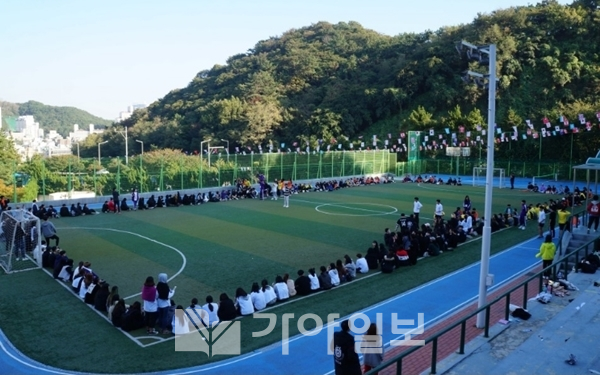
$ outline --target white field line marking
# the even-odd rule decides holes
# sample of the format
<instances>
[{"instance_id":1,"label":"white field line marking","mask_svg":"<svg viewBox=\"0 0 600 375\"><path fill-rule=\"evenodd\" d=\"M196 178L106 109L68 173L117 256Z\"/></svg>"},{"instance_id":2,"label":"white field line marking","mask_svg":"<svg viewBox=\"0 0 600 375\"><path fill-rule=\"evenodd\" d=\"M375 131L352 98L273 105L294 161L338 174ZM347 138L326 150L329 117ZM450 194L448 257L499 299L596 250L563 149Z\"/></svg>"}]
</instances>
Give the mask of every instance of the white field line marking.
<instances>
[{"instance_id":1,"label":"white field line marking","mask_svg":"<svg viewBox=\"0 0 600 375\"><path fill-rule=\"evenodd\" d=\"M356 205L370 205L375 206L388 207L393 209L396 210L391 212L387 211L381 211L369 209L365 209L357 207L353 207L345 206L341 204L333 203L326 203L318 206L315 209L320 212L322 212L318 210L319 207L327 206L338 207L347 209L352 210L361 211L379 214L390 214L395 213L398 211L395 207L387 205L374 204L368 203L353 203ZM323 213L329 214L330 213L324 212Z\"/></svg>"},{"instance_id":2,"label":"white field line marking","mask_svg":"<svg viewBox=\"0 0 600 375\"><path fill-rule=\"evenodd\" d=\"M79 301L83 303L93 311L101 317L114 328L115 328L109 320L108 317L101 312L97 310L92 306L84 303L79 297L79 296L75 294L70 286L59 280L56 280L60 285L69 291L71 295L75 296ZM120 329L117 329L137 344L142 347L145 346L139 342L136 338L127 332ZM48 274L52 279L54 275L42 267L42 271Z\"/></svg>"},{"instance_id":3,"label":"white field line marking","mask_svg":"<svg viewBox=\"0 0 600 375\"><path fill-rule=\"evenodd\" d=\"M384 215L389 215L397 213L398 209L392 206L382 205L383 206L393 208L397 210L393 212L385 212L365 209L361 209L350 207L343 206L343 204L349 204L347 203L329 203L315 202L303 200L298 200L296 199L293 201L317 205L316 210L321 213L326 214L330 214L321 211L317 209L317 207L330 205L349 209L354 210L371 211L383 216ZM420 216L419 218L420 220L435 221L429 218ZM350 216L376 216L374 215L347 215ZM338 214L337 214L337 216L343 216ZM364 203L367 204L369 203Z\"/></svg>"},{"instance_id":4,"label":"white field line marking","mask_svg":"<svg viewBox=\"0 0 600 375\"><path fill-rule=\"evenodd\" d=\"M182 257L183 263L180 269L173 275L167 280L170 281L182 273L185 268L187 263L187 259L183 253L178 249L172 246L150 238L139 234L134 232L127 231L109 228L103 228L81 227L66 227L60 229L69 229L73 230L77 229L88 230L103 230L116 232L129 234L149 241L168 248L176 252ZM137 296L141 295L141 292L123 298L126 299L130 299Z\"/></svg>"}]
</instances>

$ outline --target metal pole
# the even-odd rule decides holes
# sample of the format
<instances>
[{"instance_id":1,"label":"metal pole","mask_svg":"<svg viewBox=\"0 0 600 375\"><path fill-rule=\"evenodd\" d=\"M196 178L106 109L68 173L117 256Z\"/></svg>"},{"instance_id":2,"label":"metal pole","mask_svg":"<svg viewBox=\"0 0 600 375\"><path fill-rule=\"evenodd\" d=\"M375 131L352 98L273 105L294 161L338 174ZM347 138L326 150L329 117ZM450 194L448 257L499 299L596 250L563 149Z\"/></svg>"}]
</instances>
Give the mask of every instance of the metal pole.
<instances>
[{"instance_id":1,"label":"metal pole","mask_svg":"<svg viewBox=\"0 0 600 375\"><path fill-rule=\"evenodd\" d=\"M227 161L229 164L229 141L224 139L221 139L221 141L223 141L227 143L227 147L226 151L227 155Z\"/></svg>"},{"instance_id":2,"label":"metal pole","mask_svg":"<svg viewBox=\"0 0 600 375\"><path fill-rule=\"evenodd\" d=\"M478 308L485 306L487 297L487 287L486 283L489 271L490 246L491 242L491 225L492 207L494 155L494 138L495 116L496 94L496 45L492 43L489 47L489 75L488 79L489 83L488 104L488 118L487 149L487 162L484 215L484 223L481 252L481 261L479 287ZM482 310L477 317L477 327L482 329L485 325L485 320L486 314Z\"/></svg>"},{"instance_id":3,"label":"metal pole","mask_svg":"<svg viewBox=\"0 0 600 375\"><path fill-rule=\"evenodd\" d=\"M573 133L571 133L570 151L569 168L569 178L571 177L572 167L573 148Z\"/></svg>"},{"instance_id":4,"label":"metal pole","mask_svg":"<svg viewBox=\"0 0 600 375\"><path fill-rule=\"evenodd\" d=\"M137 140L135 141L141 144L140 169L140 185L139 192L141 195L142 191L142 187L143 183L142 181L143 165L144 146L144 142L139 140Z\"/></svg>"},{"instance_id":5,"label":"metal pole","mask_svg":"<svg viewBox=\"0 0 600 375\"><path fill-rule=\"evenodd\" d=\"M98 162L101 167L101 145L104 144L108 143L108 141L106 141L98 143Z\"/></svg>"},{"instance_id":6,"label":"metal pole","mask_svg":"<svg viewBox=\"0 0 600 375\"><path fill-rule=\"evenodd\" d=\"M541 167L542 149L542 138L541 134L539 135L540 141L539 151L538 164L538 176L542 175L541 174Z\"/></svg>"},{"instance_id":7,"label":"metal pole","mask_svg":"<svg viewBox=\"0 0 600 375\"><path fill-rule=\"evenodd\" d=\"M126 165L128 165L128 129L126 125L125 127L125 155Z\"/></svg>"},{"instance_id":8,"label":"metal pole","mask_svg":"<svg viewBox=\"0 0 600 375\"><path fill-rule=\"evenodd\" d=\"M18 203L17 197L17 193L16 184L17 184L16 177L16 163L17 162L13 161L12 171L13 181L13 201L14 203Z\"/></svg>"}]
</instances>

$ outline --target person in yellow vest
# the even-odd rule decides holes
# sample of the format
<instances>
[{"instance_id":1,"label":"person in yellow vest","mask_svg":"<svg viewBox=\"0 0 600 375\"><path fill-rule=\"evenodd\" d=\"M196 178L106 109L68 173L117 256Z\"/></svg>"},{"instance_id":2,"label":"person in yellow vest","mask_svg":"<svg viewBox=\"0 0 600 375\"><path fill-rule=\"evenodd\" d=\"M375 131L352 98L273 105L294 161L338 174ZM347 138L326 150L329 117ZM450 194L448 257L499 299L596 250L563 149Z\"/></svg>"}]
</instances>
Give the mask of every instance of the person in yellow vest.
<instances>
[{"instance_id":1,"label":"person in yellow vest","mask_svg":"<svg viewBox=\"0 0 600 375\"><path fill-rule=\"evenodd\" d=\"M569 217L571 213L567 210L565 206L562 206L558 212L557 212L559 228L559 237L564 231L565 230L569 230Z\"/></svg>"},{"instance_id":2,"label":"person in yellow vest","mask_svg":"<svg viewBox=\"0 0 600 375\"><path fill-rule=\"evenodd\" d=\"M552 241L552 236L553 235L549 234L545 236L545 240L542 244L540 248L539 253L535 255L537 258L542 257L542 268L544 269L552 265L554 258L556 250L556 246ZM550 269L544 272L544 276L550 276Z\"/></svg>"}]
</instances>

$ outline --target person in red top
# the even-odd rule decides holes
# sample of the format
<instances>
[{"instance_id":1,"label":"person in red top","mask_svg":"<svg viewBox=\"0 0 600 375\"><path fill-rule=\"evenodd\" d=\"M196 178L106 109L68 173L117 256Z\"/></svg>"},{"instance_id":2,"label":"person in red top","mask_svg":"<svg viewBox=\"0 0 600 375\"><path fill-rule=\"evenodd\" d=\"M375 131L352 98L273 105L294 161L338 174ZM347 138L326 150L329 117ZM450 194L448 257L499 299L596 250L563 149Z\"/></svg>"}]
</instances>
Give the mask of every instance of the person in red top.
<instances>
[{"instance_id":1,"label":"person in red top","mask_svg":"<svg viewBox=\"0 0 600 375\"><path fill-rule=\"evenodd\" d=\"M589 216L588 223L588 229L587 233L589 234L593 223L594 225L594 232L596 232L598 228L599 224L600 216L600 204L598 195L594 195L591 202L587 205L587 211Z\"/></svg>"}]
</instances>

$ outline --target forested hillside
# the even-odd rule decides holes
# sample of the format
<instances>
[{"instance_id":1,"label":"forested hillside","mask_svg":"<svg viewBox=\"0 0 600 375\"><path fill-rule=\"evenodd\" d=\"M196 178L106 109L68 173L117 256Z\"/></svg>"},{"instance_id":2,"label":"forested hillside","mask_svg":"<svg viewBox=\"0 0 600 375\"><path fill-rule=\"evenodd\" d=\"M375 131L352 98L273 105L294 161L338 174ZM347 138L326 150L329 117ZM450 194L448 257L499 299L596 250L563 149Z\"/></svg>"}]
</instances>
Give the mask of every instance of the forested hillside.
<instances>
[{"instance_id":1,"label":"forested hillside","mask_svg":"<svg viewBox=\"0 0 600 375\"><path fill-rule=\"evenodd\" d=\"M21 104L5 102L0 102L3 116L16 116L33 115L35 119L46 132L50 130L55 130L64 137L68 136L69 132L73 130L73 124L79 124L81 129L87 130L88 124L94 124L98 128L106 127L112 124L112 121L100 118L80 109L72 107L65 107L51 106L35 101L29 101ZM2 123L4 129L6 124Z\"/></svg>"},{"instance_id":2,"label":"forested hillside","mask_svg":"<svg viewBox=\"0 0 600 375\"><path fill-rule=\"evenodd\" d=\"M499 128L512 130L515 125L519 134L506 145L499 145L499 158L516 155L524 159L537 155L541 143L533 140L548 136L545 155L554 159L568 157L569 150L562 135L575 133L572 126L563 132L562 123L582 118L585 132L575 137L575 157L583 157L595 152L600 136L596 114L600 109L600 14L596 0L579 0L567 6L548 0L535 5L498 10L490 14L480 14L471 24L444 27L436 31L388 36L364 28L356 22L333 24L322 22L304 28L290 30L277 37L258 42L252 50L230 57L226 65L199 72L187 87L173 91L124 123L132 135L149 145L195 151L203 139L228 139L233 153L235 147L265 147L269 142L303 148L308 142L313 148L322 143L349 148L350 142L373 137L390 138L389 148L405 130L422 130L443 136L459 131L466 145L472 145L476 136L465 137L487 121L487 91L460 79L466 69L486 73L486 69L460 55L455 48L457 41L466 40L477 45L497 44L498 58L497 124ZM111 142L102 148L106 155L123 155L123 139L113 129L101 137ZM424 145L431 157L443 152L441 142ZM93 157L97 138L93 137L81 151ZM561 131L551 132L561 119ZM548 134L541 132L547 121Z\"/></svg>"}]
</instances>

